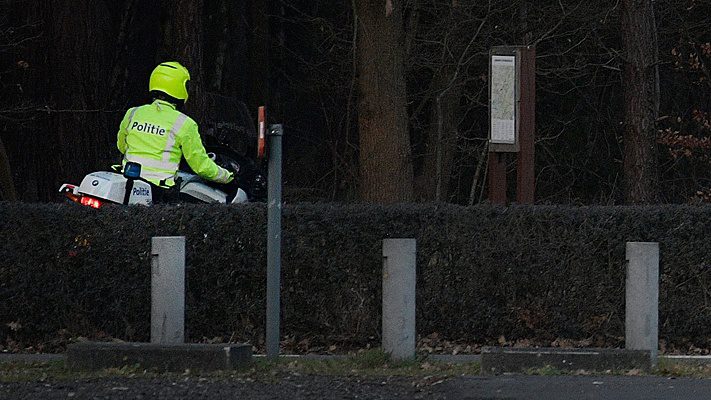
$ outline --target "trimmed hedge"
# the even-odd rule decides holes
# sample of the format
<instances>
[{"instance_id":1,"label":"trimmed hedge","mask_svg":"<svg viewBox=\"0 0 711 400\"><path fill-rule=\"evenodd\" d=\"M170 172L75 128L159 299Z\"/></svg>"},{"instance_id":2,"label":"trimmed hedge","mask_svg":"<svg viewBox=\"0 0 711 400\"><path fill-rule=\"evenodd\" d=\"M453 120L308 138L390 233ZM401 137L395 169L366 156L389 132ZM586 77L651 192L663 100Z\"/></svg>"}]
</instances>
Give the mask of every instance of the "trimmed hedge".
<instances>
[{"instance_id":1,"label":"trimmed hedge","mask_svg":"<svg viewBox=\"0 0 711 400\"><path fill-rule=\"evenodd\" d=\"M618 207L494 206L463 207L437 204L384 206L362 205L302 204L285 206L283 226L282 333L295 341L307 338L312 344L361 346L379 343L381 275L381 238L415 237L418 245L417 324L419 335L437 332L442 339L475 343L493 343L503 336L508 340L526 339L547 344L556 338L585 339L592 345L621 345L624 337L625 241L659 241L661 249L660 336L671 346L709 346L711 266L708 244L711 231L711 207L683 206ZM0 346L13 342L43 350L60 349L71 336L114 337L126 340L148 341L150 308L150 237L162 235L187 236L187 336L192 340L221 337L261 344L264 336L266 263L266 210L264 205L226 206L192 205L90 209L69 205L0 203Z\"/></svg>"}]
</instances>

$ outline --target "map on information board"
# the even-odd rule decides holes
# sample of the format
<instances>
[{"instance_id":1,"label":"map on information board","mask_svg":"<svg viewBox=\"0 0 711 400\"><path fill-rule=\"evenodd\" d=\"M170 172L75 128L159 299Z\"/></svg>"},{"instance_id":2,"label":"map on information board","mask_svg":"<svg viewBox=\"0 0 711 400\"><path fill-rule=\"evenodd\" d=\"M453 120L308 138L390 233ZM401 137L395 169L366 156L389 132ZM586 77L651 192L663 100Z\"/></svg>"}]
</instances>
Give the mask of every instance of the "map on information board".
<instances>
[{"instance_id":1,"label":"map on information board","mask_svg":"<svg viewBox=\"0 0 711 400\"><path fill-rule=\"evenodd\" d=\"M490 85L491 89L490 97L491 123L491 143L514 144L516 139L516 106L515 96L516 78L516 60L515 56L507 56L493 55L491 62L491 81Z\"/></svg>"}]
</instances>

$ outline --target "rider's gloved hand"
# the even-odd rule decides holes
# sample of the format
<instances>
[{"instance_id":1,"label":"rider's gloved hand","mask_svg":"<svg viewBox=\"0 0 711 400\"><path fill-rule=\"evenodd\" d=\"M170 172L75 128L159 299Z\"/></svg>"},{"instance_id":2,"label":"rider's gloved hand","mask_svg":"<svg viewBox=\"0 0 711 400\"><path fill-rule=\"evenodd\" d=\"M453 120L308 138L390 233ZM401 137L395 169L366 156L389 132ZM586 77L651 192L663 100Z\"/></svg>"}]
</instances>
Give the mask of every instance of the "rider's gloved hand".
<instances>
[{"instance_id":1,"label":"rider's gloved hand","mask_svg":"<svg viewBox=\"0 0 711 400\"><path fill-rule=\"evenodd\" d=\"M219 170L218 169L218 174L215 178L211 179L214 182L221 184L226 184L232 182L234 179L234 173L224 168L218 166Z\"/></svg>"}]
</instances>

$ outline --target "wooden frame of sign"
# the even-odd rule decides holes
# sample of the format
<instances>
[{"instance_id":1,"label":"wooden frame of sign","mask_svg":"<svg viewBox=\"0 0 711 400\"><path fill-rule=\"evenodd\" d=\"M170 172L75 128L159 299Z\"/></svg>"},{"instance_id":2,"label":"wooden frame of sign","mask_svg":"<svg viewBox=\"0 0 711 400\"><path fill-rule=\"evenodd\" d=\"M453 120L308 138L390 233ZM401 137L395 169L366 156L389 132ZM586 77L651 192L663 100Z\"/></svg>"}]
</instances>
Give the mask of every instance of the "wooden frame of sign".
<instances>
[{"instance_id":1,"label":"wooden frame of sign","mask_svg":"<svg viewBox=\"0 0 711 400\"><path fill-rule=\"evenodd\" d=\"M526 46L493 47L490 51L489 64L489 165L488 169L489 201L495 204L507 204L507 194L506 167L509 152L517 155L517 182L516 199L518 203L533 203L535 190L534 161L535 111L535 48Z\"/></svg>"}]
</instances>

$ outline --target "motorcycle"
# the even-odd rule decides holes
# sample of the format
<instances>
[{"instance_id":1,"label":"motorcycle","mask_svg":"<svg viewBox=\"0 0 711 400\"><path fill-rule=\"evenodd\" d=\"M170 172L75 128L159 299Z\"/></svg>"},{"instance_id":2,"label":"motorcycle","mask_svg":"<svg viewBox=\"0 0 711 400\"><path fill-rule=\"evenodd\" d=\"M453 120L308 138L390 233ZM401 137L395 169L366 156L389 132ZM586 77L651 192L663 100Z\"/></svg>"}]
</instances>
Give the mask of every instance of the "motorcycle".
<instances>
[{"instance_id":1,"label":"motorcycle","mask_svg":"<svg viewBox=\"0 0 711 400\"><path fill-rule=\"evenodd\" d=\"M249 202L262 202L266 200L266 178L256 162L242 155L213 136L205 135L205 147L208 154L218 165L234 173L235 179L233 184L219 184L203 180L193 172L183 159L175 178L179 202L200 203L238 204ZM79 185L63 184L58 191L68 199L81 205L98 209L108 204L137 205L149 206L153 204L153 190L151 185L140 177L141 164L130 162L123 166L114 166L112 171L100 171L88 173Z\"/></svg>"}]
</instances>

